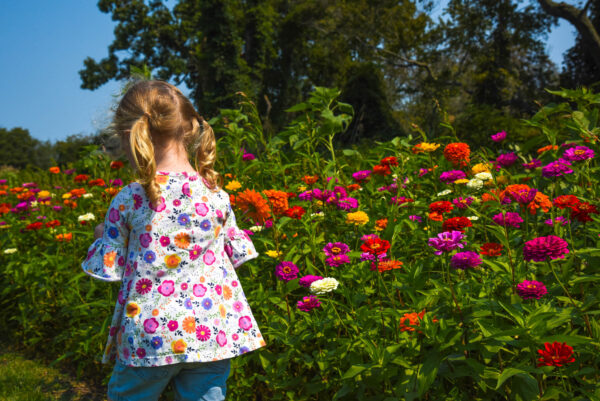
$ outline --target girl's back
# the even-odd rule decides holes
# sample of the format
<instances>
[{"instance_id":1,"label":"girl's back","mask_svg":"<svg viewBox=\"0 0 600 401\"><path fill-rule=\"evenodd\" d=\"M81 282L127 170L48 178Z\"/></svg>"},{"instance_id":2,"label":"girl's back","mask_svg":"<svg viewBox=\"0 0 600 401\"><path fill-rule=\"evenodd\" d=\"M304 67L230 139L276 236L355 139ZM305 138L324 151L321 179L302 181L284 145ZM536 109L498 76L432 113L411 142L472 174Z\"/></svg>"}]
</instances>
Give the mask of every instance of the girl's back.
<instances>
[{"instance_id":1,"label":"girl's back","mask_svg":"<svg viewBox=\"0 0 600 401\"><path fill-rule=\"evenodd\" d=\"M157 366L183 362L204 362L230 358L261 347L265 344L236 275L235 268L258 255L248 235L238 228L228 195L224 190L211 191L205 180L196 173L159 171L155 178L161 189L161 202L155 205L146 197L143 186L136 182L130 183L113 198L105 220L104 235L92 244L82 268L93 277L107 281L122 281L103 358L103 364L118 359L127 366Z\"/></svg>"}]
</instances>

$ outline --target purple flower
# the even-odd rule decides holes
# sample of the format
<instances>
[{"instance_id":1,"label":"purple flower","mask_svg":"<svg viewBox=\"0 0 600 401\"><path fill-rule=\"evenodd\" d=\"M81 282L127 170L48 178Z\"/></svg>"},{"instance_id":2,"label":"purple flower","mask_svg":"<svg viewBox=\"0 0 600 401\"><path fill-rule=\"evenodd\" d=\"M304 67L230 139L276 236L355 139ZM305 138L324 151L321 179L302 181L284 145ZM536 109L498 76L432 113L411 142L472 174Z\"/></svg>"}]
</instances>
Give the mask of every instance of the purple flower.
<instances>
[{"instance_id":1,"label":"purple flower","mask_svg":"<svg viewBox=\"0 0 600 401\"><path fill-rule=\"evenodd\" d=\"M249 153L244 153L242 159L245 161L250 161L255 159L256 158L253 154Z\"/></svg>"},{"instance_id":2,"label":"purple flower","mask_svg":"<svg viewBox=\"0 0 600 401\"><path fill-rule=\"evenodd\" d=\"M335 255L331 256L324 261L331 267L338 267L344 264L350 263L350 260L347 254L343 254L339 255Z\"/></svg>"},{"instance_id":3,"label":"purple flower","mask_svg":"<svg viewBox=\"0 0 600 401\"><path fill-rule=\"evenodd\" d=\"M511 153L507 153L499 155L496 161L498 167L506 168L512 166L517 160L517 155L513 152L509 152Z\"/></svg>"},{"instance_id":4,"label":"purple flower","mask_svg":"<svg viewBox=\"0 0 600 401\"><path fill-rule=\"evenodd\" d=\"M346 198L339 199L336 204L337 208L341 210L345 210L356 209L358 206L358 200L352 197L344 197Z\"/></svg>"},{"instance_id":5,"label":"purple flower","mask_svg":"<svg viewBox=\"0 0 600 401\"><path fill-rule=\"evenodd\" d=\"M110 184L113 186L121 186L123 185L123 181L119 178L111 180L110 179Z\"/></svg>"},{"instance_id":6,"label":"purple flower","mask_svg":"<svg viewBox=\"0 0 600 401\"><path fill-rule=\"evenodd\" d=\"M298 197L301 200L308 201L312 200L313 197L312 190L308 190L299 194Z\"/></svg>"},{"instance_id":7,"label":"purple flower","mask_svg":"<svg viewBox=\"0 0 600 401\"><path fill-rule=\"evenodd\" d=\"M495 134L491 135L491 139L495 142L500 142L507 138L507 133L504 131L502 131Z\"/></svg>"},{"instance_id":8,"label":"purple flower","mask_svg":"<svg viewBox=\"0 0 600 401\"><path fill-rule=\"evenodd\" d=\"M561 238L553 235L543 237L539 237L526 242L523 249L524 260L529 261L533 260L537 262L542 261L564 258L569 251L567 247L568 243Z\"/></svg>"},{"instance_id":9,"label":"purple flower","mask_svg":"<svg viewBox=\"0 0 600 401\"><path fill-rule=\"evenodd\" d=\"M471 251L466 251L464 252L459 252L452 256L451 261L451 266L456 269L460 269L465 270L468 268L473 268L481 264L482 260L479 254L475 252Z\"/></svg>"},{"instance_id":10,"label":"purple flower","mask_svg":"<svg viewBox=\"0 0 600 401\"><path fill-rule=\"evenodd\" d=\"M66 169L68 170L64 170L63 173L67 175L70 175L74 173L75 171L75 169Z\"/></svg>"},{"instance_id":11,"label":"purple flower","mask_svg":"<svg viewBox=\"0 0 600 401\"><path fill-rule=\"evenodd\" d=\"M380 237L376 234L365 234L359 239L362 241L366 241L370 239L376 239Z\"/></svg>"},{"instance_id":12,"label":"purple flower","mask_svg":"<svg viewBox=\"0 0 600 401\"><path fill-rule=\"evenodd\" d=\"M585 146L576 146L568 149L563 153L564 160L571 161L579 161L594 158L595 154L593 150Z\"/></svg>"},{"instance_id":13,"label":"purple flower","mask_svg":"<svg viewBox=\"0 0 600 401\"><path fill-rule=\"evenodd\" d=\"M275 273L279 280L287 282L293 279L297 278L297 276L299 271L297 267L294 263L288 261L284 261L279 263L276 267L276 273Z\"/></svg>"},{"instance_id":14,"label":"purple flower","mask_svg":"<svg viewBox=\"0 0 600 401\"><path fill-rule=\"evenodd\" d=\"M554 224L560 224L563 226L570 223L570 220L569 220L562 216L559 216L554 219L554 223L552 219L549 219L545 220L545 224L552 226Z\"/></svg>"},{"instance_id":15,"label":"purple flower","mask_svg":"<svg viewBox=\"0 0 600 401\"><path fill-rule=\"evenodd\" d=\"M299 279L299 285L303 286L304 287L309 288L311 283L315 281L323 279L323 277L319 276L311 275L307 275Z\"/></svg>"},{"instance_id":16,"label":"purple flower","mask_svg":"<svg viewBox=\"0 0 600 401\"><path fill-rule=\"evenodd\" d=\"M542 167L542 177L556 177L561 176L565 174L570 174L574 171L568 167L572 164L570 162L561 158L557 160L546 165Z\"/></svg>"},{"instance_id":17,"label":"purple flower","mask_svg":"<svg viewBox=\"0 0 600 401\"><path fill-rule=\"evenodd\" d=\"M500 213L492 217L493 221L497 224L503 226L509 227L520 228L520 224L523 220L518 213L514 212L506 212L506 214Z\"/></svg>"},{"instance_id":18,"label":"purple flower","mask_svg":"<svg viewBox=\"0 0 600 401\"><path fill-rule=\"evenodd\" d=\"M536 159L532 159L532 161L527 163L524 163L522 164L524 168L529 169L534 169L540 167L541 167L542 164L540 160Z\"/></svg>"},{"instance_id":19,"label":"purple flower","mask_svg":"<svg viewBox=\"0 0 600 401\"><path fill-rule=\"evenodd\" d=\"M443 232L437 235L437 237L429 238L428 245L433 247L437 250L435 253L436 255L440 255L444 252L449 252L457 248L464 248L464 243L462 242L464 235L459 231L454 230L449 232Z\"/></svg>"},{"instance_id":20,"label":"purple flower","mask_svg":"<svg viewBox=\"0 0 600 401\"><path fill-rule=\"evenodd\" d=\"M303 297L303 301L298 301L297 306L298 309L305 312L309 312L315 308L319 307L320 306L320 302L316 296L312 295L308 295L310 296Z\"/></svg>"},{"instance_id":21,"label":"purple flower","mask_svg":"<svg viewBox=\"0 0 600 401\"><path fill-rule=\"evenodd\" d=\"M349 252L349 248L347 244L341 242L337 242L331 243L330 241L323 249L323 250L328 257L345 254Z\"/></svg>"},{"instance_id":22,"label":"purple flower","mask_svg":"<svg viewBox=\"0 0 600 401\"><path fill-rule=\"evenodd\" d=\"M429 170L425 168L420 168L419 172L418 173L419 177L421 177L425 175L429 172Z\"/></svg>"},{"instance_id":23,"label":"purple flower","mask_svg":"<svg viewBox=\"0 0 600 401\"><path fill-rule=\"evenodd\" d=\"M465 179L466 175L463 171L459 170L452 170L450 171L444 172L441 174L439 180L447 184L452 183L459 179Z\"/></svg>"},{"instance_id":24,"label":"purple flower","mask_svg":"<svg viewBox=\"0 0 600 401\"><path fill-rule=\"evenodd\" d=\"M360 170L362 171L358 171L352 174L352 177L358 182L364 181L365 180L370 176L371 172L370 170Z\"/></svg>"},{"instance_id":25,"label":"purple flower","mask_svg":"<svg viewBox=\"0 0 600 401\"><path fill-rule=\"evenodd\" d=\"M473 202L473 198L471 197L463 198L461 195L460 197L453 199L452 203L459 209L465 209Z\"/></svg>"},{"instance_id":26,"label":"purple flower","mask_svg":"<svg viewBox=\"0 0 600 401\"><path fill-rule=\"evenodd\" d=\"M410 215L409 218L410 220L419 222L420 223L422 222L422 218L420 216L416 215Z\"/></svg>"},{"instance_id":27,"label":"purple flower","mask_svg":"<svg viewBox=\"0 0 600 401\"><path fill-rule=\"evenodd\" d=\"M517 291L519 295L524 299L532 299L534 298L539 300L542 296L546 294L547 292L546 286L541 282L535 281L524 280L523 282L517 285Z\"/></svg>"}]
</instances>

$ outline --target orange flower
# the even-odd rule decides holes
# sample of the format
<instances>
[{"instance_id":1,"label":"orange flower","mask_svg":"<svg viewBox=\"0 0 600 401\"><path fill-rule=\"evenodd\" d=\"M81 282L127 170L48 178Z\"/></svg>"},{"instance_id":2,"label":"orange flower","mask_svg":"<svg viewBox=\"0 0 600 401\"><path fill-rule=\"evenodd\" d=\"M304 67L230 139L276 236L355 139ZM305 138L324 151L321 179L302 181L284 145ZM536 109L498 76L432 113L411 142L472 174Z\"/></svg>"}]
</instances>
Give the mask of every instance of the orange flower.
<instances>
[{"instance_id":1,"label":"orange flower","mask_svg":"<svg viewBox=\"0 0 600 401\"><path fill-rule=\"evenodd\" d=\"M373 174L383 175L387 175L391 174L391 170L389 166L387 165L382 165L378 164L372 167L374 168L372 170Z\"/></svg>"},{"instance_id":2,"label":"orange flower","mask_svg":"<svg viewBox=\"0 0 600 401\"><path fill-rule=\"evenodd\" d=\"M354 183L356 184L351 184L346 187L347 190L351 192L352 191L359 190L361 188L360 184L358 184Z\"/></svg>"},{"instance_id":3,"label":"orange flower","mask_svg":"<svg viewBox=\"0 0 600 401\"><path fill-rule=\"evenodd\" d=\"M547 145L547 146L540 148L537 151L538 154L544 153L544 152L552 150L557 150L558 148L558 146L556 145Z\"/></svg>"},{"instance_id":4,"label":"orange flower","mask_svg":"<svg viewBox=\"0 0 600 401\"><path fill-rule=\"evenodd\" d=\"M15 188L11 188L10 191L12 193L18 193L23 191L25 189L21 187L13 187Z\"/></svg>"},{"instance_id":5,"label":"orange flower","mask_svg":"<svg viewBox=\"0 0 600 401\"><path fill-rule=\"evenodd\" d=\"M426 313L425 309L418 313L414 312L410 313L405 313L400 319L400 325L401 331L415 331L415 327L420 326L420 323ZM436 323L438 320L434 318L432 322ZM418 333L421 333L420 329Z\"/></svg>"},{"instance_id":6,"label":"orange flower","mask_svg":"<svg viewBox=\"0 0 600 401\"><path fill-rule=\"evenodd\" d=\"M45 224L46 227L55 227L61 225L60 221L55 219L56 220L52 220L46 223Z\"/></svg>"},{"instance_id":7,"label":"orange flower","mask_svg":"<svg viewBox=\"0 0 600 401\"><path fill-rule=\"evenodd\" d=\"M444 149L444 157L455 165L459 164L464 167L469 162L470 150L469 146L465 143L457 142L459 143L451 143L447 145Z\"/></svg>"},{"instance_id":8,"label":"orange flower","mask_svg":"<svg viewBox=\"0 0 600 401\"><path fill-rule=\"evenodd\" d=\"M376 220L375 225L375 230L380 231L384 230L387 226L388 222L388 219L387 218L383 218L385 219Z\"/></svg>"},{"instance_id":9,"label":"orange flower","mask_svg":"<svg viewBox=\"0 0 600 401\"><path fill-rule=\"evenodd\" d=\"M104 190L104 191L110 195L111 197L118 193L120 190L119 188L113 187L109 187Z\"/></svg>"},{"instance_id":10,"label":"orange flower","mask_svg":"<svg viewBox=\"0 0 600 401\"><path fill-rule=\"evenodd\" d=\"M176 246L180 248L185 249L190 245L190 238L189 234L183 232L175 235L174 240Z\"/></svg>"},{"instance_id":11,"label":"orange flower","mask_svg":"<svg viewBox=\"0 0 600 401\"><path fill-rule=\"evenodd\" d=\"M17 196L18 199L22 200L26 200L35 195L33 192L27 191L28 192L24 192L18 195Z\"/></svg>"},{"instance_id":12,"label":"orange flower","mask_svg":"<svg viewBox=\"0 0 600 401\"><path fill-rule=\"evenodd\" d=\"M74 182L78 183L87 181L89 179L89 175L84 174L80 174L74 177Z\"/></svg>"},{"instance_id":13,"label":"orange flower","mask_svg":"<svg viewBox=\"0 0 600 401\"><path fill-rule=\"evenodd\" d=\"M195 318L191 316L187 316L189 317L184 318L182 323L182 327L185 332L190 333L194 333L196 329L196 325Z\"/></svg>"},{"instance_id":14,"label":"orange flower","mask_svg":"<svg viewBox=\"0 0 600 401\"><path fill-rule=\"evenodd\" d=\"M547 213L552 206L552 204L548 196L538 191L533 201L529 203L528 207L530 214L535 215L537 210L541 208L543 212Z\"/></svg>"},{"instance_id":15,"label":"orange flower","mask_svg":"<svg viewBox=\"0 0 600 401\"><path fill-rule=\"evenodd\" d=\"M117 170L122 168L124 166L123 162L119 161L112 161L110 164L111 169Z\"/></svg>"},{"instance_id":16,"label":"orange flower","mask_svg":"<svg viewBox=\"0 0 600 401\"><path fill-rule=\"evenodd\" d=\"M273 213L277 215L283 214L289 207L288 204L287 193L283 191L273 190L263 190L262 193L267 196L269 204L272 206Z\"/></svg>"},{"instance_id":17,"label":"orange flower","mask_svg":"<svg viewBox=\"0 0 600 401\"><path fill-rule=\"evenodd\" d=\"M56 174L60 173L60 168L58 167L53 167L49 168L49 171L54 174Z\"/></svg>"},{"instance_id":18,"label":"orange flower","mask_svg":"<svg viewBox=\"0 0 600 401\"><path fill-rule=\"evenodd\" d=\"M256 191L249 189L247 189L237 195L236 205L244 214L253 219L255 223L263 224L270 216L271 210L266 200Z\"/></svg>"},{"instance_id":19,"label":"orange flower","mask_svg":"<svg viewBox=\"0 0 600 401\"><path fill-rule=\"evenodd\" d=\"M99 179L90 180L88 183L89 186L106 186L106 184L104 180L101 178L97 178Z\"/></svg>"},{"instance_id":20,"label":"orange flower","mask_svg":"<svg viewBox=\"0 0 600 401\"><path fill-rule=\"evenodd\" d=\"M387 271L389 270L402 268L403 264L403 262L395 260L390 260L388 261L380 261L378 264L378 271L380 272Z\"/></svg>"},{"instance_id":21,"label":"orange flower","mask_svg":"<svg viewBox=\"0 0 600 401\"><path fill-rule=\"evenodd\" d=\"M500 190L491 190L490 193L484 193L482 196L482 202L499 201L499 198Z\"/></svg>"},{"instance_id":22,"label":"orange flower","mask_svg":"<svg viewBox=\"0 0 600 401\"><path fill-rule=\"evenodd\" d=\"M223 288L223 298L226 300L228 300L232 298L232 291L230 287L226 285L224 285Z\"/></svg>"},{"instance_id":23,"label":"orange flower","mask_svg":"<svg viewBox=\"0 0 600 401\"><path fill-rule=\"evenodd\" d=\"M11 207L10 203L1 203L0 206L0 214L5 214L10 212Z\"/></svg>"},{"instance_id":24,"label":"orange flower","mask_svg":"<svg viewBox=\"0 0 600 401\"><path fill-rule=\"evenodd\" d=\"M434 221L443 221L443 217L442 213L436 212L430 212L428 215L429 219L433 220Z\"/></svg>"},{"instance_id":25,"label":"orange flower","mask_svg":"<svg viewBox=\"0 0 600 401\"><path fill-rule=\"evenodd\" d=\"M316 175L312 176L306 175L301 179L308 185L311 185L317 182L319 177Z\"/></svg>"},{"instance_id":26,"label":"orange flower","mask_svg":"<svg viewBox=\"0 0 600 401\"><path fill-rule=\"evenodd\" d=\"M72 189L70 192L71 195L76 197L78 198L80 197L87 192L86 189L82 188L75 188L77 189Z\"/></svg>"},{"instance_id":27,"label":"orange flower","mask_svg":"<svg viewBox=\"0 0 600 401\"><path fill-rule=\"evenodd\" d=\"M68 233L64 234L59 234L55 236L56 240L60 242L68 242L72 240L72 233Z\"/></svg>"},{"instance_id":28,"label":"orange flower","mask_svg":"<svg viewBox=\"0 0 600 401\"><path fill-rule=\"evenodd\" d=\"M103 258L104 265L108 267L113 267L116 257L117 254L116 251L112 251L107 253L106 253Z\"/></svg>"}]
</instances>

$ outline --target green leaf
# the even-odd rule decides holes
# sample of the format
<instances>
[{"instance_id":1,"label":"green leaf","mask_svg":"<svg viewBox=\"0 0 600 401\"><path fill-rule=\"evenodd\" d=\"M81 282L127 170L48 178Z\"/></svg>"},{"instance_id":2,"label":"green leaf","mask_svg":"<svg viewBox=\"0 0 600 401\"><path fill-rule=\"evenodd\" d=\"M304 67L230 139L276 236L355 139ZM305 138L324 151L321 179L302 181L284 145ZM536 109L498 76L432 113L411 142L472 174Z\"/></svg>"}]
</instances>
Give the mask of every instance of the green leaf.
<instances>
[{"instance_id":1,"label":"green leaf","mask_svg":"<svg viewBox=\"0 0 600 401\"><path fill-rule=\"evenodd\" d=\"M428 354L421 368L417 379L418 385L418 390L419 396L422 396L429 388L433 383L437 374L442 358L438 352L432 351L428 353Z\"/></svg>"},{"instance_id":2,"label":"green leaf","mask_svg":"<svg viewBox=\"0 0 600 401\"><path fill-rule=\"evenodd\" d=\"M507 368L502 371L502 372L498 378L498 381L495 389L498 390L506 380L513 376L517 374L529 374L525 371L520 369L514 368Z\"/></svg>"},{"instance_id":3,"label":"green leaf","mask_svg":"<svg viewBox=\"0 0 600 401\"><path fill-rule=\"evenodd\" d=\"M345 372L341 379L343 380L352 378L358 374L371 367L369 366L371 365L353 365Z\"/></svg>"}]
</instances>

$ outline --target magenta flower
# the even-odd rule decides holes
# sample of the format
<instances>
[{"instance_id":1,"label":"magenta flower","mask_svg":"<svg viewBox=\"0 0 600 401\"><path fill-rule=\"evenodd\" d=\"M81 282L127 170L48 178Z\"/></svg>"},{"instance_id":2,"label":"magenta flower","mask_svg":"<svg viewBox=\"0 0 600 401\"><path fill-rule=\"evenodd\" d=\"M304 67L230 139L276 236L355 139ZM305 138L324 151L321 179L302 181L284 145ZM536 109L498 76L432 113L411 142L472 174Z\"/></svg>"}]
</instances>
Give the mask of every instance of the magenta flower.
<instances>
[{"instance_id":1,"label":"magenta flower","mask_svg":"<svg viewBox=\"0 0 600 401\"><path fill-rule=\"evenodd\" d=\"M463 171L459 170L453 170L445 172L441 174L439 180L447 184L452 183L457 180L466 178L466 174Z\"/></svg>"},{"instance_id":2,"label":"magenta flower","mask_svg":"<svg viewBox=\"0 0 600 401\"><path fill-rule=\"evenodd\" d=\"M517 155L513 152L509 152L511 153L507 153L499 155L496 161L496 162L498 166L503 168L507 168L513 165L517 160Z\"/></svg>"},{"instance_id":3,"label":"magenta flower","mask_svg":"<svg viewBox=\"0 0 600 401\"><path fill-rule=\"evenodd\" d=\"M371 171L369 170L362 170L354 173L352 175L355 181L359 182L359 183L365 180L371 175Z\"/></svg>"},{"instance_id":4,"label":"magenta flower","mask_svg":"<svg viewBox=\"0 0 600 401\"><path fill-rule=\"evenodd\" d=\"M460 197L453 199L452 203L459 209L466 209L473 202L473 198L471 197L463 198L462 196L458 196Z\"/></svg>"},{"instance_id":5,"label":"magenta flower","mask_svg":"<svg viewBox=\"0 0 600 401\"><path fill-rule=\"evenodd\" d=\"M366 241L370 239L376 239L380 237L376 234L365 234L359 239L362 241Z\"/></svg>"},{"instance_id":6,"label":"magenta flower","mask_svg":"<svg viewBox=\"0 0 600 401\"><path fill-rule=\"evenodd\" d=\"M567 242L561 238L553 235L543 237L539 237L526 242L523 249L524 260L529 261L533 260L537 262L541 261L552 260L565 257L565 255L569 253Z\"/></svg>"},{"instance_id":7,"label":"magenta flower","mask_svg":"<svg viewBox=\"0 0 600 401\"><path fill-rule=\"evenodd\" d=\"M279 263L276 267L276 273L275 273L279 280L287 282L293 279L297 278L299 270L295 264L289 261L284 261Z\"/></svg>"},{"instance_id":8,"label":"magenta flower","mask_svg":"<svg viewBox=\"0 0 600 401\"><path fill-rule=\"evenodd\" d=\"M495 142L500 142L507 138L507 133L504 131L502 131L495 134L491 135L491 139Z\"/></svg>"},{"instance_id":9,"label":"magenta flower","mask_svg":"<svg viewBox=\"0 0 600 401\"><path fill-rule=\"evenodd\" d=\"M520 228L520 224L523 220L518 213L514 212L506 212L506 214L500 213L492 217L493 221L497 224L503 226L509 227Z\"/></svg>"},{"instance_id":10,"label":"magenta flower","mask_svg":"<svg viewBox=\"0 0 600 401\"><path fill-rule=\"evenodd\" d=\"M339 255L335 255L331 256L324 261L331 267L338 267L344 264L350 263L350 260L347 254L343 254Z\"/></svg>"},{"instance_id":11,"label":"magenta flower","mask_svg":"<svg viewBox=\"0 0 600 401\"><path fill-rule=\"evenodd\" d=\"M567 149L563 154L563 159L569 161L578 161L590 159L594 158L595 154L593 150L585 146L577 146Z\"/></svg>"},{"instance_id":12,"label":"magenta flower","mask_svg":"<svg viewBox=\"0 0 600 401\"><path fill-rule=\"evenodd\" d=\"M245 161L250 161L255 159L256 158L255 155L254 155L250 153L245 153L244 155L243 153L242 159Z\"/></svg>"},{"instance_id":13,"label":"magenta flower","mask_svg":"<svg viewBox=\"0 0 600 401\"><path fill-rule=\"evenodd\" d=\"M420 168L419 172L418 173L419 177L421 177L425 175L429 172L429 170L425 168Z\"/></svg>"},{"instance_id":14,"label":"magenta flower","mask_svg":"<svg viewBox=\"0 0 600 401\"><path fill-rule=\"evenodd\" d=\"M531 188L532 189L528 189L516 191L510 191L509 194L510 198L519 203L524 205L528 204L534 200L536 195L538 191L537 189Z\"/></svg>"},{"instance_id":15,"label":"magenta flower","mask_svg":"<svg viewBox=\"0 0 600 401\"><path fill-rule=\"evenodd\" d=\"M534 298L539 300L542 296L546 294L547 292L546 286L542 282L525 280L523 282L517 285L517 293L524 299L532 299Z\"/></svg>"},{"instance_id":16,"label":"magenta flower","mask_svg":"<svg viewBox=\"0 0 600 401\"><path fill-rule=\"evenodd\" d=\"M309 201L313 199L313 197L312 190L308 190L299 194L298 197L300 200Z\"/></svg>"},{"instance_id":17,"label":"magenta flower","mask_svg":"<svg viewBox=\"0 0 600 401\"><path fill-rule=\"evenodd\" d=\"M331 243L330 241L323 249L323 250L328 257L345 254L349 252L349 248L348 245L342 242L337 242Z\"/></svg>"},{"instance_id":18,"label":"magenta flower","mask_svg":"<svg viewBox=\"0 0 600 401\"><path fill-rule=\"evenodd\" d=\"M352 197L345 197L336 201L336 207L340 210L347 210L354 209L358 208L358 200Z\"/></svg>"},{"instance_id":19,"label":"magenta flower","mask_svg":"<svg viewBox=\"0 0 600 401\"><path fill-rule=\"evenodd\" d=\"M556 177L561 176L565 174L570 174L574 172L574 171L568 167L572 164L567 160L561 158L557 160L546 165L542 167L542 177Z\"/></svg>"},{"instance_id":20,"label":"magenta flower","mask_svg":"<svg viewBox=\"0 0 600 401\"><path fill-rule=\"evenodd\" d=\"M464 248L464 243L461 241L464 239L464 235L459 231L454 230L449 232L443 232L437 235L437 237L429 238L428 245L434 247L436 250L435 254L440 255L444 252L449 252L457 248Z\"/></svg>"},{"instance_id":21,"label":"magenta flower","mask_svg":"<svg viewBox=\"0 0 600 401\"><path fill-rule=\"evenodd\" d=\"M522 164L524 168L529 169L534 169L540 167L541 167L542 164L540 160L536 159L532 159L532 161L527 163L524 163Z\"/></svg>"},{"instance_id":22,"label":"magenta flower","mask_svg":"<svg viewBox=\"0 0 600 401\"><path fill-rule=\"evenodd\" d=\"M317 297L313 295L308 295L310 296L303 297L303 301L298 301L297 306L298 309L305 312L309 312L315 308L319 307L320 306L320 302Z\"/></svg>"},{"instance_id":23,"label":"magenta flower","mask_svg":"<svg viewBox=\"0 0 600 401\"><path fill-rule=\"evenodd\" d=\"M416 215L409 215L409 219L413 221L416 221L420 223L422 222L422 218L420 216Z\"/></svg>"},{"instance_id":24,"label":"magenta flower","mask_svg":"<svg viewBox=\"0 0 600 401\"><path fill-rule=\"evenodd\" d=\"M299 285L303 286L304 287L309 288L311 283L315 281L323 279L323 277L319 276L311 275L307 275L299 279Z\"/></svg>"},{"instance_id":25,"label":"magenta flower","mask_svg":"<svg viewBox=\"0 0 600 401\"><path fill-rule=\"evenodd\" d=\"M468 268L473 268L481 264L482 260L479 254L475 252L471 251L467 251L463 252L459 252L452 256L450 263L453 268L458 269L466 270Z\"/></svg>"},{"instance_id":26,"label":"magenta flower","mask_svg":"<svg viewBox=\"0 0 600 401\"><path fill-rule=\"evenodd\" d=\"M554 219L554 221L551 219L549 219L545 220L545 224L552 226L554 224L560 224L563 226L570 223L570 220L562 216L559 216Z\"/></svg>"}]
</instances>

